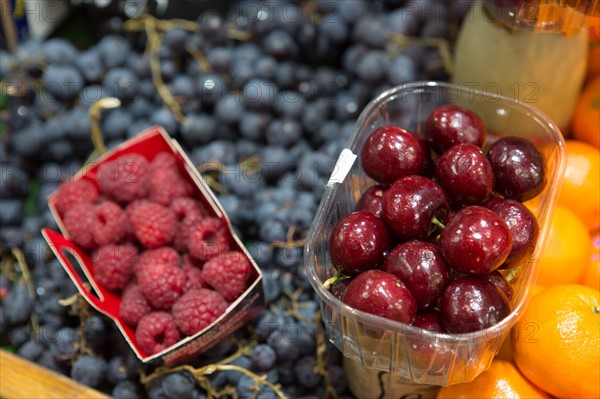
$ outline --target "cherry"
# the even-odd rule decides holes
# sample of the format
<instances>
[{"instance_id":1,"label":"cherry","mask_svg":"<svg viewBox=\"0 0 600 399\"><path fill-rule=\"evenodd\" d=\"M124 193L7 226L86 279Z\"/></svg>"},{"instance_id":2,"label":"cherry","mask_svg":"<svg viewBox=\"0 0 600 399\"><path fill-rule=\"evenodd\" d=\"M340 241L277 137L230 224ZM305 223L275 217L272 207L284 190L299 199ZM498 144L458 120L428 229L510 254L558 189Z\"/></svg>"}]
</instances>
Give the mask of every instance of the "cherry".
<instances>
[{"instance_id":1,"label":"cherry","mask_svg":"<svg viewBox=\"0 0 600 399\"><path fill-rule=\"evenodd\" d=\"M451 333L467 333L481 330L497 324L510 313L511 309L510 303L504 294L490 282L481 276L466 276L451 282L442 295L440 302L441 318L446 329Z\"/></svg>"},{"instance_id":2,"label":"cherry","mask_svg":"<svg viewBox=\"0 0 600 399\"><path fill-rule=\"evenodd\" d=\"M446 150L455 145L463 143L472 144L481 148L485 145L486 127L483 121L477 114L470 110L453 104L446 104L435 109L429 116L424 127L424 132L427 142L432 150L439 154L443 154Z\"/></svg>"},{"instance_id":3,"label":"cherry","mask_svg":"<svg viewBox=\"0 0 600 399\"><path fill-rule=\"evenodd\" d=\"M383 198L382 217L386 224L396 235L400 240L421 239L426 239L432 230L432 219L434 215L440 222L444 222L449 209L449 203L447 195L441 187L430 179L423 176L407 176L399 179L384 193Z\"/></svg>"},{"instance_id":4,"label":"cherry","mask_svg":"<svg viewBox=\"0 0 600 399\"><path fill-rule=\"evenodd\" d=\"M391 184L400 177L409 175L418 174L423 170L425 159L425 155L423 149L415 136L406 130L395 126L384 126L375 130L369 135L361 153L361 162L366 174L378 182L385 185Z\"/></svg>"},{"instance_id":5,"label":"cherry","mask_svg":"<svg viewBox=\"0 0 600 399\"><path fill-rule=\"evenodd\" d=\"M429 331L436 332L445 333L446 331L442 321L440 312L435 310L428 310L430 311L421 312L417 313L413 325Z\"/></svg>"},{"instance_id":6,"label":"cherry","mask_svg":"<svg viewBox=\"0 0 600 399\"><path fill-rule=\"evenodd\" d=\"M494 176L492 168L488 160L479 147L471 144L458 144L445 151L438 161L435 168L435 177L438 182L446 192L451 200L455 203L462 205L470 205L479 204L483 202L491 196L494 189Z\"/></svg>"},{"instance_id":7,"label":"cherry","mask_svg":"<svg viewBox=\"0 0 600 399\"><path fill-rule=\"evenodd\" d=\"M477 274L481 275L489 273L498 268L506 259L512 249L512 240L510 231L507 225L496 213L482 206L472 205L458 211L440 234L439 245L441 252L449 266L466 274Z\"/></svg>"},{"instance_id":8,"label":"cherry","mask_svg":"<svg viewBox=\"0 0 600 399\"><path fill-rule=\"evenodd\" d=\"M400 322L410 324L414 321L417 307L416 300L400 279L393 275L379 270L370 270L355 276L346 289L343 299L344 303L353 308L372 314Z\"/></svg>"},{"instance_id":9,"label":"cherry","mask_svg":"<svg viewBox=\"0 0 600 399\"><path fill-rule=\"evenodd\" d=\"M484 276L484 278L490 282L504 294L509 301L511 300L513 295L514 291L512 286L500 272L497 270L493 272Z\"/></svg>"},{"instance_id":10,"label":"cherry","mask_svg":"<svg viewBox=\"0 0 600 399\"><path fill-rule=\"evenodd\" d=\"M347 287L352 280L351 278L343 278L338 280L330 287L330 291L334 296L340 300L343 300L343 297Z\"/></svg>"},{"instance_id":11,"label":"cherry","mask_svg":"<svg viewBox=\"0 0 600 399\"><path fill-rule=\"evenodd\" d=\"M510 199L514 199L523 202L535 197L542 191L546 183L545 167L543 156L531 142L521 137L504 137L499 139L490 146L487 156L494 172L496 184L495 190L504 197Z\"/></svg>"},{"instance_id":12,"label":"cherry","mask_svg":"<svg viewBox=\"0 0 600 399\"><path fill-rule=\"evenodd\" d=\"M404 283L416 299L418 308L421 309L437 305L438 300L449 280L449 274L448 269L439 251L435 245L427 242L414 240L398 244L388 255L384 263L383 270L396 276Z\"/></svg>"},{"instance_id":13,"label":"cherry","mask_svg":"<svg viewBox=\"0 0 600 399\"><path fill-rule=\"evenodd\" d=\"M383 263L385 253L390 249L391 243L389 233L383 221L368 211L359 211L347 215L339 221L331 233L329 247L331 258L338 270L347 275L354 275L366 270L376 268Z\"/></svg>"},{"instance_id":14,"label":"cherry","mask_svg":"<svg viewBox=\"0 0 600 399\"><path fill-rule=\"evenodd\" d=\"M498 198L492 198L483 205L488 208L500 216L506 223L512 235L512 249L507 258L502 268L512 268L519 265L533 253L539 233L539 226L536 218L527 207L518 201Z\"/></svg>"},{"instance_id":15,"label":"cherry","mask_svg":"<svg viewBox=\"0 0 600 399\"><path fill-rule=\"evenodd\" d=\"M368 211L372 213L376 216L381 218L382 208L382 198L386 188L380 185L374 185L367 189L362 195L357 204L357 210L361 210Z\"/></svg>"}]
</instances>

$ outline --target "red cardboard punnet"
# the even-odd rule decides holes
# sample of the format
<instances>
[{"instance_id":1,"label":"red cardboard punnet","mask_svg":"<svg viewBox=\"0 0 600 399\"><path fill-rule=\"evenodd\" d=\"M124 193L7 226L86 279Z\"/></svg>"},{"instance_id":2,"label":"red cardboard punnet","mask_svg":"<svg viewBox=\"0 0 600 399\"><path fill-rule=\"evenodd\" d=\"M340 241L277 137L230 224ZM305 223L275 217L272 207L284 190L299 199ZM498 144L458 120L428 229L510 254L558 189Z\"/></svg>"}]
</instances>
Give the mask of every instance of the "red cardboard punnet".
<instances>
[{"instance_id":1,"label":"red cardboard punnet","mask_svg":"<svg viewBox=\"0 0 600 399\"><path fill-rule=\"evenodd\" d=\"M99 166L128 153L137 153L152 161L158 153L166 151L171 153L176 157L180 170L196 188L195 198L204 204L212 215L225 221L234 240L233 247L247 256L253 268L247 290L229 306L225 313L207 327L192 336L186 337L174 345L154 355L149 355L143 352L136 343L134 329L126 324L119 316L121 297L98 284L95 279L93 265L88 252L80 248L70 240L63 221L56 208L56 191L48 197L48 204L62 234L46 228L42 230L42 234L82 295L93 307L114 321L137 356L143 363L170 365L188 360L207 350L230 335L242 326L263 307L262 273L259 268L233 230L227 215L206 183L178 143L167 134L161 127L155 126L100 157L97 161L81 170L74 176L73 180L84 179L96 184ZM89 285L85 283L70 259L76 259Z\"/></svg>"}]
</instances>

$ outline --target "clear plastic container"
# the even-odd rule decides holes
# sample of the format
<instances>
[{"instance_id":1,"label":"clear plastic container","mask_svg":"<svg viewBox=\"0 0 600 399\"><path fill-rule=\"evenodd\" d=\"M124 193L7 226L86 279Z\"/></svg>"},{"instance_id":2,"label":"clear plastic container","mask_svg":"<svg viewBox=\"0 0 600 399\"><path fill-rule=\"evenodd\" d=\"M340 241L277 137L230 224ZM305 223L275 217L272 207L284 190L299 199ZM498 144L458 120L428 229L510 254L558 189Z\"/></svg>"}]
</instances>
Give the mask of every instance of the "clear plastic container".
<instances>
[{"instance_id":1,"label":"clear plastic container","mask_svg":"<svg viewBox=\"0 0 600 399\"><path fill-rule=\"evenodd\" d=\"M305 265L310 282L320 298L322 315L330 340L345 356L354 360L364 367L383 371L400 376L419 384L447 385L471 381L488 367L506 337L527 304L538 273L538 259L544 245L562 181L565 165L564 139L556 125L538 110L531 106L512 99L451 84L434 82L417 82L390 89L373 100L363 111L358 120L352 137L339 159L320 204L305 246ZM512 313L498 324L484 330L466 334L446 334L430 332L350 308L333 296L322 284L336 273L327 248L332 228L342 217L355 210L355 206L362 193L374 183L364 172L357 157L369 134L378 127L389 124L405 127L419 135L426 119L433 109L447 103L454 103L471 109L482 117L488 128L487 144L504 135L517 135L528 139L537 146L545 158L547 174L547 184L543 192L530 202L540 225L540 233L534 254L511 272L514 291Z\"/></svg>"}]
</instances>

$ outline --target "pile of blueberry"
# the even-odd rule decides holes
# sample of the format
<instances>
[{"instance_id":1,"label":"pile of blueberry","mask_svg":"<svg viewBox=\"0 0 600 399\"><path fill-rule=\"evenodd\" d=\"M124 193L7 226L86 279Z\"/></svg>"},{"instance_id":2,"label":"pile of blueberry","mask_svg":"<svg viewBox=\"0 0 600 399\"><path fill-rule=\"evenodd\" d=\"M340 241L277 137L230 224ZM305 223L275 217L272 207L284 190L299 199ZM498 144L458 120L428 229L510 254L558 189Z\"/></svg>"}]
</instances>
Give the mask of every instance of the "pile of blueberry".
<instances>
[{"instance_id":1,"label":"pile of blueberry","mask_svg":"<svg viewBox=\"0 0 600 399\"><path fill-rule=\"evenodd\" d=\"M335 160L352 131L357 116L368 101L387 88L413 80L445 80L448 76L439 49L416 39L423 36L451 44L469 3L425 0L363 0L282 2L245 1L232 4L229 13L206 12L189 22L146 19L144 23L113 19L89 23L103 28L103 34L91 48L77 48L69 41L56 37L43 41L27 40L12 52L0 50L0 77L3 86L0 149L0 238L2 249L0 284L0 346L28 359L119 398L205 398L208 384L201 384L185 371L166 374L142 385L139 364L114 324L72 297L77 292L60 264L52 257L40 232L41 227L58 228L47 206L47 196L78 172L93 150L88 108L102 97L118 97L122 106L102 112L101 131L108 148L112 148L152 125L160 124L180 143L206 177L225 208L237 232L263 271L267 308L235 336L236 342L256 342L230 363L263 375L288 397L323 398L331 388L341 397L351 397L343 376L340 353L330 346L317 354L319 327L318 304L304 273L302 245ZM213 392L236 392L239 398L274 398L272 389L239 372L230 369L205 376ZM240 346L228 338L190 364L197 367L225 360ZM16 262L22 252L25 262Z\"/></svg>"}]
</instances>

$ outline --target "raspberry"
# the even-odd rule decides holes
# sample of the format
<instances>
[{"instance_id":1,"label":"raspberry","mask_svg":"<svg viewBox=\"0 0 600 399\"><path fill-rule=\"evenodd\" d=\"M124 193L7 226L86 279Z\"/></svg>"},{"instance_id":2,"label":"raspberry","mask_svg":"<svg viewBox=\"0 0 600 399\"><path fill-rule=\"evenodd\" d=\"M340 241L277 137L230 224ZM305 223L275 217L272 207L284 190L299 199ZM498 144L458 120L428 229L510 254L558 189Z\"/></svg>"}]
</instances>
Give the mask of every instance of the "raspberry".
<instances>
[{"instance_id":1,"label":"raspberry","mask_svg":"<svg viewBox=\"0 0 600 399\"><path fill-rule=\"evenodd\" d=\"M180 263L180 259L179 255L173 248L169 247L164 247L156 249L144 251L140 256L138 261L135 267L135 274L139 273L142 269L149 265L162 264L173 267L179 267Z\"/></svg>"},{"instance_id":2,"label":"raspberry","mask_svg":"<svg viewBox=\"0 0 600 399\"><path fill-rule=\"evenodd\" d=\"M168 313L164 312L152 312L141 318L136 329L136 341L141 350L148 355L153 355L177 343L180 339L180 335L172 316Z\"/></svg>"},{"instance_id":3,"label":"raspberry","mask_svg":"<svg viewBox=\"0 0 600 399\"><path fill-rule=\"evenodd\" d=\"M202 279L209 285L221 294L227 301L231 302L238 298L245 290L251 270L251 265L249 261L243 253L235 251L220 254L211 259L204 264L201 275Z\"/></svg>"},{"instance_id":4,"label":"raspberry","mask_svg":"<svg viewBox=\"0 0 600 399\"><path fill-rule=\"evenodd\" d=\"M150 164L150 167L152 171L160 169L164 169L177 168L177 162L175 157L172 153L166 152L159 152L155 157Z\"/></svg>"},{"instance_id":5,"label":"raspberry","mask_svg":"<svg viewBox=\"0 0 600 399\"><path fill-rule=\"evenodd\" d=\"M166 169L153 169L150 178L150 198L164 206L168 206L173 199L190 196L193 192L193 188L191 184L181 176L176 168L168 168Z\"/></svg>"},{"instance_id":6,"label":"raspberry","mask_svg":"<svg viewBox=\"0 0 600 399\"><path fill-rule=\"evenodd\" d=\"M148 248L157 248L171 243L176 233L176 217L172 210L154 202L143 200L136 204L128 210L130 219L129 220L133 228L135 235L140 242Z\"/></svg>"},{"instance_id":7,"label":"raspberry","mask_svg":"<svg viewBox=\"0 0 600 399\"><path fill-rule=\"evenodd\" d=\"M147 160L142 156L138 154L126 154L112 161L102 165L98 171L98 181L102 192L110 198L120 203L126 203L138 199L147 197L150 187L150 166Z\"/></svg>"},{"instance_id":8,"label":"raspberry","mask_svg":"<svg viewBox=\"0 0 600 399\"><path fill-rule=\"evenodd\" d=\"M119 241L126 236L128 225L127 216L120 206L111 201L105 201L95 206L95 216L93 230L94 239L99 246L120 242Z\"/></svg>"},{"instance_id":9,"label":"raspberry","mask_svg":"<svg viewBox=\"0 0 600 399\"><path fill-rule=\"evenodd\" d=\"M93 249L97 246L94 237L93 232L95 216L95 208L93 204L89 203L81 203L75 205L66 211L63 222L71 240L78 245L86 249Z\"/></svg>"},{"instance_id":10,"label":"raspberry","mask_svg":"<svg viewBox=\"0 0 600 399\"><path fill-rule=\"evenodd\" d=\"M93 203L99 196L99 192L96 186L92 183L86 180L77 180L73 181L68 181L61 184L57 191L55 206L60 215L64 215L70 208L77 204L84 203Z\"/></svg>"},{"instance_id":11,"label":"raspberry","mask_svg":"<svg viewBox=\"0 0 600 399\"><path fill-rule=\"evenodd\" d=\"M181 295L183 293L184 277L182 270L169 264L159 263L148 263L137 270L136 276L143 294L153 307L158 309L165 310L169 309Z\"/></svg>"},{"instance_id":12,"label":"raspberry","mask_svg":"<svg viewBox=\"0 0 600 399\"><path fill-rule=\"evenodd\" d=\"M180 330L185 335L192 335L208 326L224 313L228 306L228 304L220 294L212 290L202 288L191 290L184 294L173 306L172 310L173 318Z\"/></svg>"},{"instance_id":13,"label":"raspberry","mask_svg":"<svg viewBox=\"0 0 600 399\"><path fill-rule=\"evenodd\" d=\"M137 248L132 244L127 244L119 245L110 244L101 247L92 254L92 261L94 269L94 277L102 286L112 291L119 290L125 287L133 274L133 270L138 258L137 253Z\"/></svg>"},{"instance_id":14,"label":"raspberry","mask_svg":"<svg viewBox=\"0 0 600 399\"><path fill-rule=\"evenodd\" d=\"M142 317L150 313L152 309L148 302L145 298L138 284L134 282L128 285L123 291L122 300L120 307L120 317L130 326L135 327Z\"/></svg>"},{"instance_id":15,"label":"raspberry","mask_svg":"<svg viewBox=\"0 0 600 399\"><path fill-rule=\"evenodd\" d=\"M201 265L197 265L189 254L184 256L182 271L184 275L184 293L192 289L202 288L206 288L207 286L203 281L201 275Z\"/></svg>"},{"instance_id":16,"label":"raspberry","mask_svg":"<svg viewBox=\"0 0 600 399\"><path fill-rule=\"evenodd\" d=\"M187 243L191 234L196 228L200 221L204 218L208 216L208 212L204 206L199 202L191 198L179 198L172 201L171 205L171 209L175 212L176 216L180 222L178 228L174 241L174 245L179 251L184 252L188 250Z\"/></svg>"},{"instance_id":17,"label":"raspberry","mask_svg":"<svg viewBox=\"0 0 600 399\"><path fill-rule=\"evenodd\" d=\"M191 254L197 259L205 261L215 256L228 250L230 241L229 233L224 222L217 218L207 217L199 222L189 237L188 244L188 248Z\"/></svg>"},{"instance_id":18,"label":"raspberry","mask_svg":"<svg viewBox=\"0 0 600 399\"><path fill-rule=\"evenodd\" d=\"M187 197L181 197L173 200L170 206L179 221L180 221L187 217L192 216L199 219L209 216L208 210L197 200Z\"/></svg>"}]
</instances>

